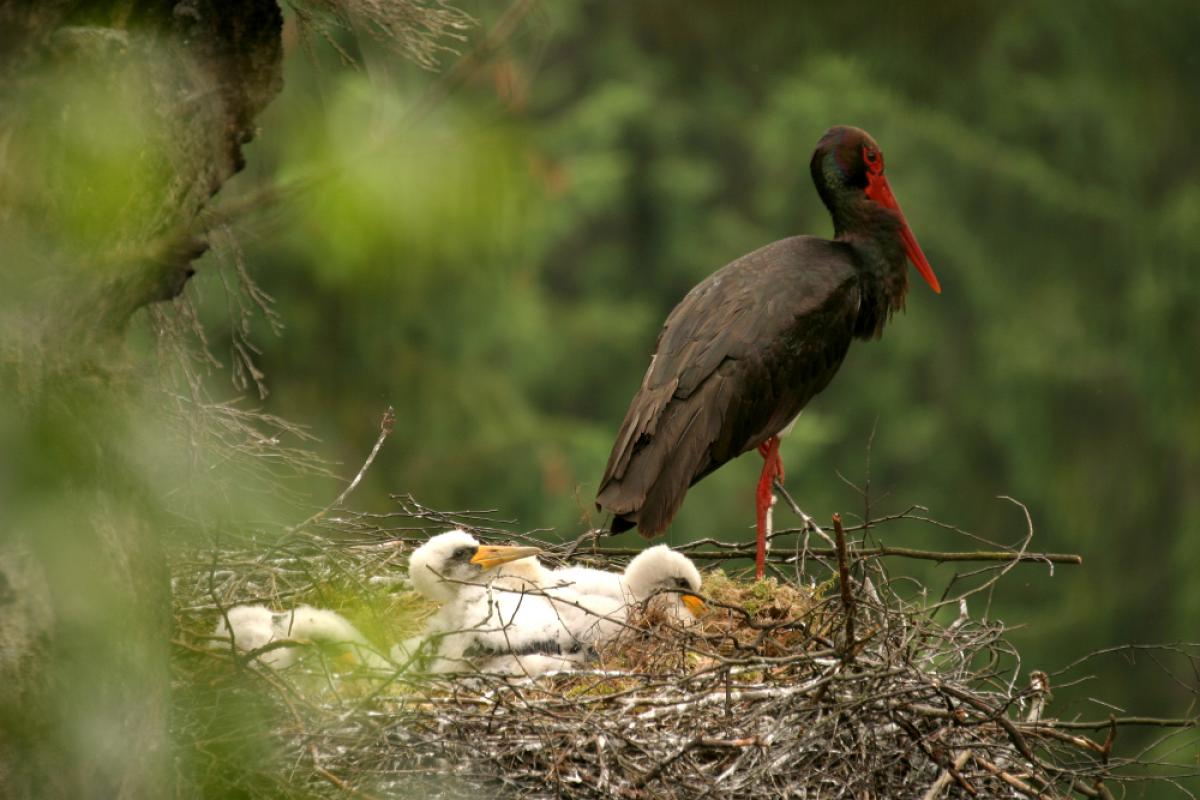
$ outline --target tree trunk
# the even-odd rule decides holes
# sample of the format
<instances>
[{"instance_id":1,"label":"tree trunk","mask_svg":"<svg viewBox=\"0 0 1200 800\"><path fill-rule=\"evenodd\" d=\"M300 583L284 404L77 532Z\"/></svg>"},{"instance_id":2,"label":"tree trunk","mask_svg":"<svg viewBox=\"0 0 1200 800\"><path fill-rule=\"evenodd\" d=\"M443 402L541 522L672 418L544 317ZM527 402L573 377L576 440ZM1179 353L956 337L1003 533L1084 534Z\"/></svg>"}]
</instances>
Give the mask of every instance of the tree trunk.
<instances>
[{"instance_id":1,"label":"tree trunk","mask_svg":"<svg viewBox=\"0 0 1200 800\"><path fill-rule=\"evenodd\" d=\"M129 363L121 342L131 316L143 306L179 295L206 243L191 226L207 202L243 164L241 146L253 136L255 117L281 88L281 13L267 0L79 3L75 2L0 2L0 786L5 797L133 798L170 797L169 686L170 590L161 539L166 517L143 456L138 370Z\"/></svg>"}]
</instances>

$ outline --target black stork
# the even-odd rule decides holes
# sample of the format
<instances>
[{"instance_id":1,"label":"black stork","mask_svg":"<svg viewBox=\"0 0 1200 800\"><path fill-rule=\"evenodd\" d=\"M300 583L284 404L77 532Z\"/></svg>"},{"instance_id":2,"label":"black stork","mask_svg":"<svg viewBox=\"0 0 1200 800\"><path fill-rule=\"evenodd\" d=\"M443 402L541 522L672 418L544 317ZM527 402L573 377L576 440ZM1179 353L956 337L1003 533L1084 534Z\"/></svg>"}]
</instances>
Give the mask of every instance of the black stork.
<instances>
[{"instance_id":1,"label":"black stork","mask_svg":"<svg viewBox=\"0 0 1200 800\"><path fill-rule=\"evenodd\" d=\"M908 286L906 260L910 260L934 291L940 293L939 283L909 227L884 174L884 158L876 142L862 129L837 125L823 134L809 163L813 181L834 222L834 240L800 235L771 243L726 265L692 289L670 314L661 330L653 357L619 431L595 500L598 509L613 513L612 532L638 527L647 538L663 533L680 507L688 488L736 456L756 448L765 459L757 491L757 576L763 576L766 548L766 515L772 501L774 479L783 477L778 436L837 372L853 339L877 339L891 314L903 307Z\"/></svg>"}]
</instances>

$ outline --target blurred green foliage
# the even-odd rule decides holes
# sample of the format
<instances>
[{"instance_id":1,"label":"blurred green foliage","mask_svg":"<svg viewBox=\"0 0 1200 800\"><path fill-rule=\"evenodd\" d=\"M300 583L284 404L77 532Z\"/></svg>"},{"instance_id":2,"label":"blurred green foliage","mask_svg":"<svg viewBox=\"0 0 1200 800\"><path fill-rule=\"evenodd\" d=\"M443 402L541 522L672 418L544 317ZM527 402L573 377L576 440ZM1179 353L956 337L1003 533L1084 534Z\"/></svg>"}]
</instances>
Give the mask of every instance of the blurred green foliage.
<instances>
[{"instance_id":1,"label":"blurred green foliage","mask_svg":"<svg viewBox=\"0 0 1200 800\"><path fill-rule=\"evenodd\" d=\"M383 408L396 406L398 426L351 504L387 510L389 492L410 492L429 507L498 509L500 517L566 537L602 522L591 502L618 424L646 366L660 322L689 288L728 260L795 232L830 235L830 222L809 182L807 162L816 139L832 123L869 129L886 151L891 182L946 291L933 297L919 281L880 342L856 344L835 383L809 407L783 448L790 489L817 519L863 511L868 459L873 514L925 504L934 516L1009 543L1024 533L1023 521L997 493L1027 502L1038 530L1034 548L1083 553L1083 569L1022 567L1003 585L986 613L1027 626L1014 634L1028 668L1052 669L1089 650L1119 643L1195 639L1200 610L1200 406L1196 352L1200 337L1200 152L1192 142L1200 113L1200 15L1184 0L1043 3L747 4L671 2L543 4L445 100L436 75L399 63L372 41L341 40L362 66L347 70L332 49L291 43L284 93L262 114L246 170L221 197L300 179L307 187L266 215L238 221L200 266L179 316L152 308L130 337L132 351L87 341L95 285L120 285L121 247L153 239L180 209L198 209L208 183L181 179L171 124L135 63L124 76L83 66L30 96L6 95L23 114L0 137L0 450L0 516L5 534L24 529L55 584L81 588L53 608L64 631L62 684L83 672L129 674L128 690L166 661L161 638L149 653L104 638L110 620L142 617L165 629L165 604L128 598L125 567L79 556L122 536L147 541L144 597L166 592L155 532L179 528L216 536L235 525L275 531L305 515L284 507L298 497L319 506L341 489L327 480L302 482L267 441L247 447L243 417L178 376L184 363L163 330L186 328L194 305L222 367L209 370L206 391L222 398L239 393L226 380L250 360L267 375L263 410L313 428L318 452L352 475L374 440ZM757 457L746 456L692 489L670 539L751 537ZM1138 711L1178 714L1189 694L1158 677L1128 681L1120 670L1079 690ZM107 759L104 743L79 732L121 703L78 686L59 706L82 718L61 748ZM890 543L958 549L963 540L914 526L892 526ZM282 331L245 296L250 276L274 300ZM143 378L157 362L179 378L168 392ZM4 720L35 718L19 698L3 697ZM469 8L488 27L504 9L481 2ZM951 572L896 564L939 585ZM246 464L256 454L270 457L271 482Z\"/></svg>"},{"instance_id":2,"label":"blurred green foliage","mask_svg":"<svg viewBox=\"0 0 1200 800\"><path fill-rule=\"evenodd\" d=\"M172 77L181 64L164 51L149 47L110 60L103 48L82 53L76 62L42 64L16 81L0 81L0 297L0 675L0 773L5 797L78 796L81 785L101 794L119 785L126 793L151 795L165 787L169 700L168 641L171 625L170 591L161 535L167 523L164 482L152 487L153 461L163 462L161 416L149 414L136 387L145 386L135 367L120 354L121 313L135 307L138 248L163 228L189 182L171 146L170 116L156 112L156 95L145 74Z\"/></svg>"}]
</instances>

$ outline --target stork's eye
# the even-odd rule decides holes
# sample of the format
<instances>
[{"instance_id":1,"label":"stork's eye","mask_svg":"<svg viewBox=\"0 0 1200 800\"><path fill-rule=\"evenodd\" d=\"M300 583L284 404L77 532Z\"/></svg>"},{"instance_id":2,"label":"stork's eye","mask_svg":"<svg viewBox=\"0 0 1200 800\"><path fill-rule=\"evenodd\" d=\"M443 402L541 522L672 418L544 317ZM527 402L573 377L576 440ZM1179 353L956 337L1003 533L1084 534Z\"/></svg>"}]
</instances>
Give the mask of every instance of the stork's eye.
<instances>
[{"instance_id":1,"label":"stork's eye","mask_svg":"<svg viewBox=\"0 0 1200 800\"><path fill-rule=\"evenodd\" d=\"M868 171L876 174L881 172L883 168L883 159L879 151L868 146L863 146L863 155Z\"/></svg>"},{"instance_id":2,"label":"stork's eye","mask_svg":"<svg viewBox=\"0 0 1200 800\"><path fill-rule=\"evenodd\" d=\"M676 587L686 589L690 589L690 586L688 582L685 578L680 577L675 580Z\"/></svg>"},{"instance_id":3,"label":"stork's eye","mask_svg":"<svg viewBox=\"0 0 1200 800\"><path fill-rule=\"evenodd\" d=\"M453 553L453 557L457 559L465 559L469 557L472 553L472 549L468 547L460 547Z\"/></svg>"}]
</instances>

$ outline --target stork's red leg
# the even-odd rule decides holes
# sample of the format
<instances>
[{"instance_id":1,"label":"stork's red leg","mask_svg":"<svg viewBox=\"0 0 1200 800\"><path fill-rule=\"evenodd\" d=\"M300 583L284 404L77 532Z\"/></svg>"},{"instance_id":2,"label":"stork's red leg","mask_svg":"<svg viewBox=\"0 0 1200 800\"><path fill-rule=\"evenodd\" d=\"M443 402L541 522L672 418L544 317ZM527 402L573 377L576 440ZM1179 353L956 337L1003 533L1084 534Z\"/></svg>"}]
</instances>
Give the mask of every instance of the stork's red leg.
<instances>
[{"instance_id":1,"label":"stork's red leg","mask_svg":"<svg viewBox=\"0 0 1200 800\"><path fill-rule=\"evenodd\" d=\"M784 474L782 462L779 452L779 438L773 435L757 448L765 460L757 488L756 495L757 528L756 577L760 579L764 576L766 552L766 518L773 499L773 483L776 478L783 479Z\"/></svg>"},{"instance_id":2,"label":"stork's red leg","mask_svg":"<svg viewBox=\"0 0 1200 800\"><path fill-rule=\"evenodd\" d=\"M779 447L780 441L778 436L774 436L759 445L757 449L765 460L774 460L775 477L781 482L785 479L784 466L779 451Z\"/></svg>"}]
</instances>

